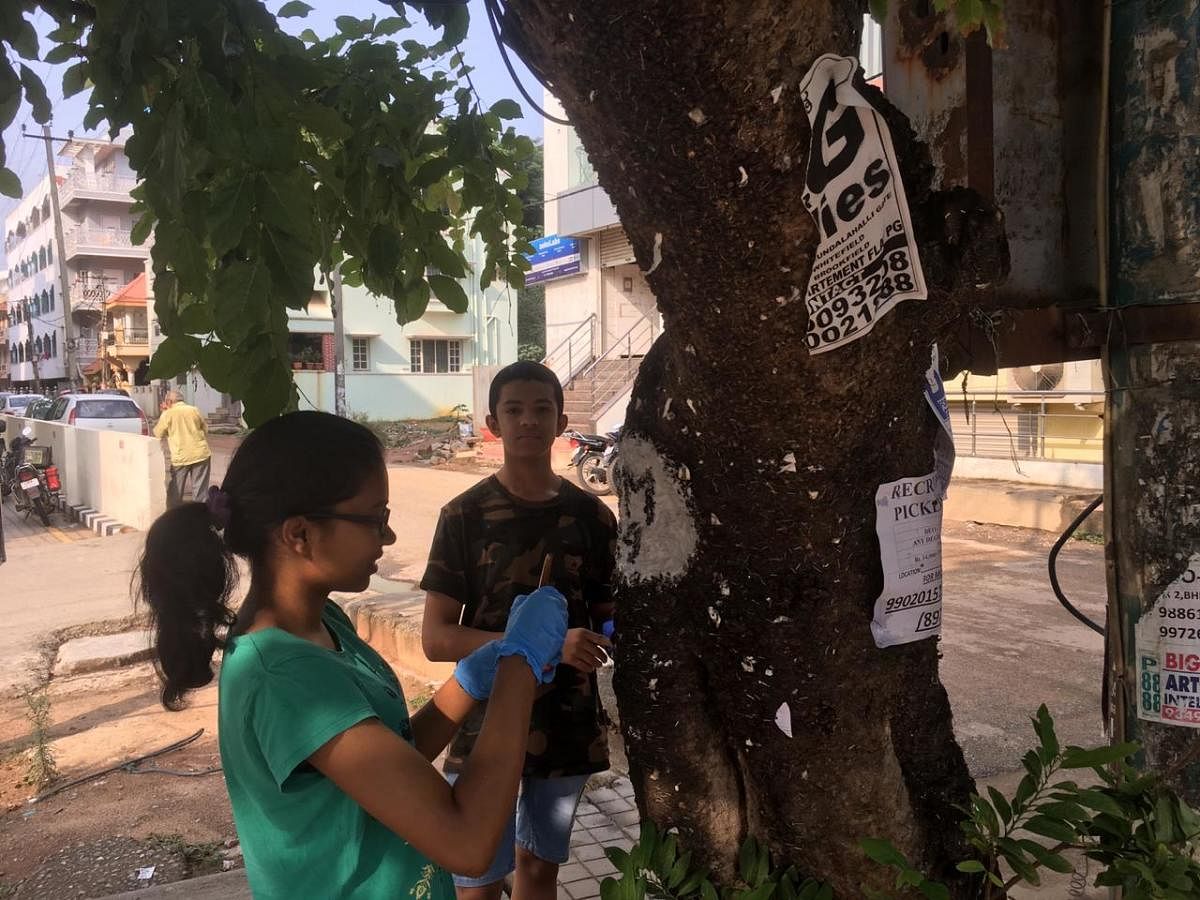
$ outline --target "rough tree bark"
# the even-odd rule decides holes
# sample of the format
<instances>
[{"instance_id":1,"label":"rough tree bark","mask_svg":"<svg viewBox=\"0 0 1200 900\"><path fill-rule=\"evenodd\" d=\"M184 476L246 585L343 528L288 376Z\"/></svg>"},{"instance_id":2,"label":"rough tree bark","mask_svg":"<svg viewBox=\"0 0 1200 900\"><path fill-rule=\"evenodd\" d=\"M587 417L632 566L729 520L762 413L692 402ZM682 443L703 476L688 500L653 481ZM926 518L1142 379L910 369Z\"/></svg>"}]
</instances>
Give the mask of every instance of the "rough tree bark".
<instances>
[{"instance_id":1,"label":"rough tree bark","mask_svg":"<svg viewBox=\"0 0 1200 900\"><path fill-rule=\"evenodd\" d=\"M972 783L953 733L934 640L880 651L873 644L868 621L882 581L874 527L877 484L930 472L935 425L920 391L931 343L973 302L976 288L1001 277L1008 264L1000 215L966 191L931 194L929 157L898 112L888 112L930 288L930 300L903 302L858 342L816 357L805 351L803 294L818 236L800 197L810 132L796 86L819 54L858 55L862 0L691 0L509 0L506 27L525 60L554 87L618 211L643 270L651 270L658 243L662 260L649 275L666 328L640 370L622 441L622 536L616 685L629 755L644 814L682 831L682 841L729 878L737 848L748 833L765 840L776 856L856 897L863 882L882 887L888 876L869 867L856 843L865 836L886 836L919 865L942 878L966 854L956 822ZM793 739L773 725L782 701L792 707Z\"/></svg>"}]
</instances>

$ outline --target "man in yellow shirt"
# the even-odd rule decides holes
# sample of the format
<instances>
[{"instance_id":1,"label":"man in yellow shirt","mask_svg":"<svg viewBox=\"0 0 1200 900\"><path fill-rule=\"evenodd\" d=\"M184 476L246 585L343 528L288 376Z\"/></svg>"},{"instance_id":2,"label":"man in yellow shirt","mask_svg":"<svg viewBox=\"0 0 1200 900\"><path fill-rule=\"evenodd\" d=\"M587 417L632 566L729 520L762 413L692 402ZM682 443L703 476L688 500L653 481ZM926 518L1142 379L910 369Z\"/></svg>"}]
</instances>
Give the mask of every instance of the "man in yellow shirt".
<instances>
[{"instance_id":1,"label":"man in yellow shirt","mask_svg":"<svg viewBox=\"0 0 1200 900\"><path fill-rule=\"evenodd\" d=\"M195 407L186 404L178 391L172 390L167 394L161 407L162 413L154 429L154 435L159 438L166 437L170 453L170 476L168 484L167 508L173 508L188 500L202 502L206 500L210 482L211 452L206 438L207 426L203 416Z\"/></svg>"}]
</instances>

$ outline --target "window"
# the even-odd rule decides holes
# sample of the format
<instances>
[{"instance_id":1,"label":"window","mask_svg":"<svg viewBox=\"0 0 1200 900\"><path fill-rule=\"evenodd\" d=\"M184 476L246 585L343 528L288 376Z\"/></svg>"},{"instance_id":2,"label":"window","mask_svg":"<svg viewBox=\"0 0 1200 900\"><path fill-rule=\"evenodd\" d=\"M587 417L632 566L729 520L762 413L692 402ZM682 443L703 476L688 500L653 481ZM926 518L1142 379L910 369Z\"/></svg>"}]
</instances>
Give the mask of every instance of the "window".
<instances>
[{"instance_id":1,"label":"window","mask_svg":"<svg viewBox=\"0 0 1200 900\"><path fill-rule=\"evenodd\" d=\"M359 372L369 371L370 367L369 342L369 338L352 338L352 370Z\"/></svg>"},{"instance_id":2,"label":"window","mask_svg":"<svg viewBox=\"0 0 1200 900\"><path fill-rule=\"evenodd\" d=\"M54 288L55 287L51 286L48 293L48 304L47 309L51 311L55 310L55 295Z\"/></svg>"},{"instance_id":3,"label":"window","mask_svg":"<svg viewBox=\"0 0 1200 900\"><path fill-rule=\"evenodd\" d=\"M462 340L410 339L410 371L416 373L457 373L462 371Z\"/></svg>"},{"instance_id":4,"label":"window","mask_svg":"<svg viewBox=\"0 0 1200 900\"><path fill-rule=\"evenodd\" d=\"M39 250L38 257L38 264L39 270L45 269L47 265L46 248L44 247Z\"/></svg>"},{"instance_id":5,"label":"window","mask_svg":"<svg viewBox=\"0 0 1200 900\"><path fill-rule=\"evenodd\" d=\"M51 334L51 355L54 359L58 357L57 342L57 332Z\"/></svg>"},{"instance_id":6,"label":"window","mask_svg":"<svg viewBox=\"0 0 1200 900\"><path fill-rule=\"evenodd\" d=\"M112 419L121 419L138 418L141 413L136 403L128 399L113 398L101 400L79 400L76 406L77 418Z\"/></svg>"}]
</instances>

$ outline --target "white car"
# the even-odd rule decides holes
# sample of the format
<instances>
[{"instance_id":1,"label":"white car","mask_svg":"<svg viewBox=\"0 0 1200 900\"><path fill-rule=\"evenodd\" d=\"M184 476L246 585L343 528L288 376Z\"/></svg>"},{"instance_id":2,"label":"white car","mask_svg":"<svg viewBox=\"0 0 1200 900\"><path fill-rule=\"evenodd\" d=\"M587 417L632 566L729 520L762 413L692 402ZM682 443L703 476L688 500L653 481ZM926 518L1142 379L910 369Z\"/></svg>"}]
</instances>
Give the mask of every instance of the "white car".
<instances>
[{"instance_id":1,"label":"white car","mask_svg":"<svg viewBox=\"0 0 1200 900\"><path fill-rule=\"evenodd\" d=\"M145 414L134 400L120 395L104 394L73 393L58 396L46 417L48 421L96 430L110 430L134 434L149 435L150 429Z\"/></svg>"},{"instance_id":2,"label":"white car","mask_svg":"<svg viewBox=\"0 0 1200 900\"><path fill-rule=\"evenodd\" d=\"M25 407L35 401L45 399L39 394L7 394L0 396L0 414L15 416L25 416Z\"/></svg>"}]
</instances>

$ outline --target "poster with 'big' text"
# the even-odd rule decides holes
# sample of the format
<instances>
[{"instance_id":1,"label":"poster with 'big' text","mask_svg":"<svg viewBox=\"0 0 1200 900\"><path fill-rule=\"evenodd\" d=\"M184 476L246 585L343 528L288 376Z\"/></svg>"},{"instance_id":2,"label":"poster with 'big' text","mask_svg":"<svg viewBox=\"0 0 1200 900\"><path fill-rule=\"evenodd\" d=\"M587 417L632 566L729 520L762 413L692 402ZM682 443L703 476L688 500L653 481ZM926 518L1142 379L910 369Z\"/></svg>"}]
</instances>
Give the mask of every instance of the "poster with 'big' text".
<instances>
[{"instance_id":1,"label":"poster with 'big' text","mask_svg":"<svg viewBox=\"0 0 1200 900\"><path fill-rule=\"evenodd\" d=\"M1138 716L1142 719L1192 728L1200 728L1200 552L1192 556L1187 567L1159 596L1157 602L1143 613L1135 628L1138 675Z\"/></svg>"},{"instance_id":2,"label":"poster with 'big' text","mask_svg":"<svg viewBox=\"0 0 1200 900\"><path fill-rule=\"evenodd\" d=\"M804 297L809 319L805 341L811 353L825 352L860 338L872 329L879 319L903 299L928 297L891 137L885 121L852 82L859 65L857 59L826 54L815 61L800 85L801 99L812 128L803 202L817 223L821 238Z\"/></svg>"}]
</instances>

